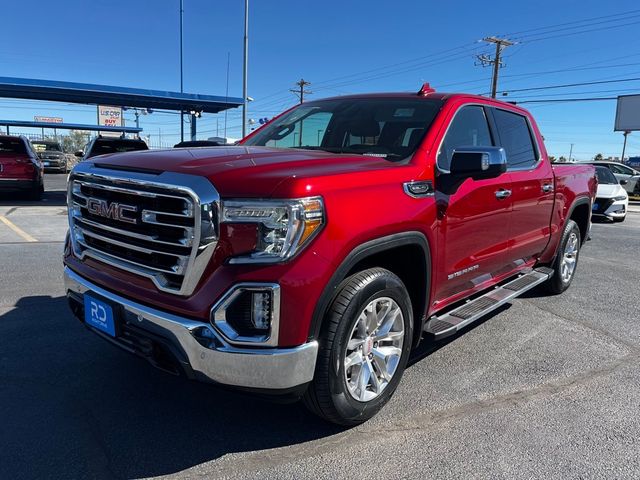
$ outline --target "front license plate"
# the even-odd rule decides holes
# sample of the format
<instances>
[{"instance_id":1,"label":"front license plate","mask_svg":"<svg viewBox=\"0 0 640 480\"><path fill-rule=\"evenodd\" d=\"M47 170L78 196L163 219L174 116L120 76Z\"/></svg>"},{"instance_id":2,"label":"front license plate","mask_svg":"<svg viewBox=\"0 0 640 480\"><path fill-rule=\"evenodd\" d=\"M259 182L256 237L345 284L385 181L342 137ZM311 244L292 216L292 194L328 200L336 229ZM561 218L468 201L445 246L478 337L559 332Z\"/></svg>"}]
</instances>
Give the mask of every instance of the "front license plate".
<instances>
[{"instance_id":1,"label":"front license plate","mask_svg":"<svg viewBox=\"0 0 640 480\"><path fill-rule=\"evenodd\" d=\"M42 163L44 164L42 165L46 166L50 166L50 162L46 161Z\"/></svg>"},{"instance_id":2,"label":"front license plate","mask_svg":"<svg viewBox=\"0 0 640 480\"><path fill-rule=\"evenodd\" d=\"M84 299L85 321L91 326L114 337L116 336L115 320L112 307L108 304L89 295L85 294Z\"/></svg>"},{"instance_id":3,"label":"front license plate","mask_svg":"<svg viewBox=\"0 0 640 480\"><path fill-rule=\"evenodd\" d=\"M594 211L598 210L599 206L597 203L594 203L592 206L592 210Z\"/></svg>"}]
</instances>

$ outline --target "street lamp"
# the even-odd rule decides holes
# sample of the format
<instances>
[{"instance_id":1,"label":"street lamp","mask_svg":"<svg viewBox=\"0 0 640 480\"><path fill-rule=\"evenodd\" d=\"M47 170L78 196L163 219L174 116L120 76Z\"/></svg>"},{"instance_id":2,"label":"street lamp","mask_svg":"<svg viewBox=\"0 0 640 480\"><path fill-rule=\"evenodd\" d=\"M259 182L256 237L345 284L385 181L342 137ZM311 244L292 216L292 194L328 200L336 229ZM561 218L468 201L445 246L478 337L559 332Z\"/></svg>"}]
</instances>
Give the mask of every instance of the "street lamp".
<instances>
[{"instance_id":1,"label":"street lamp","mask_svg":"<svg viewBox=\"0 0 640 480\"><path fill-rule=\"evenodd\" d=\"M245 0L244 25L243 69L243 100L242 123L242 137L246 136L247 130L247 110L248 96L247 92L248 76L248 30L249 0Z\"/></svg>"}]
</instances>

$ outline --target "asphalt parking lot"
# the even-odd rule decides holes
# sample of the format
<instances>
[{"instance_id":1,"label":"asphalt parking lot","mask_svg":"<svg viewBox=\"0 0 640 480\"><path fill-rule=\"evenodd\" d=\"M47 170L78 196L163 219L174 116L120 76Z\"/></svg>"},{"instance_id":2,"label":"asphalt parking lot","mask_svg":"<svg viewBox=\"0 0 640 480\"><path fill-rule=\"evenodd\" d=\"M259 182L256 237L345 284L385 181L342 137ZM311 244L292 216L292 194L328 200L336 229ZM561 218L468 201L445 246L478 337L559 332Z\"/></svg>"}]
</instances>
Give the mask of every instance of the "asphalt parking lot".
<instances>
[{"instance_id":1,"label":"asphalt parking lot","mask_svg":"<svg viewBox=\"0 0 640 480\"><path fill-rule=\"evenodd\" d=\"M640 477L640 301L640 205L620 224L593 224L592 240L582 249L578 274L569 292L550 298L534 291L447 342L423 342L393 399L377 417L361 427L346 430L321 422L298 405L282 405L170 376L115 348L85 330L67 309L62 282L61 250L66 226L64 195L66 175L47 174L45 200L39 204L2 197L0 205L0 478L134 478L163 476L181 478L448 478L635 478Z\"/></svg>"}]
</instances>

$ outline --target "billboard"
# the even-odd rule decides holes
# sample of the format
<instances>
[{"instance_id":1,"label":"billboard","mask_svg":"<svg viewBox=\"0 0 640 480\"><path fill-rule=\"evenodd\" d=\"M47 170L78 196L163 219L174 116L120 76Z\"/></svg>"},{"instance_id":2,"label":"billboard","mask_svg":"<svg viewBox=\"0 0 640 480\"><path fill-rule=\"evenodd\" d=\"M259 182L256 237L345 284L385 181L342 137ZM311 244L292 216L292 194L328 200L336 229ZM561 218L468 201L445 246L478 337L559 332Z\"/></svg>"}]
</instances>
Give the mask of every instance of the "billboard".
<instances>
[{"instance_id":1,"label":"billboard","mask_svg":"<svg viewBox=\"0 0 640 480\"><path fill-rule=\"evenodd\" d=\"M617 106L614 131L636 131L640 130L640 95L626 95L617 97Z\"/></svg>"},{"instance_id":2,"label":"billboard","mask_svg":"<svg viewBox=\"0 0 640 480\"><path fill-rule=\"evenodd\" d=\"M98 111L98 125L104 126L119 127L123 125L122 107L102 106L100 105L97 107ZM101 135L108 135L119 136L120 134L116 132L100 132Z\"/></svg>"},{"instance_id":3,"label":"billboard","mask_svg":"<svg viewBox=\"0 0 640 480\"><path fill-rule=\"evenodd\" d=\"M63 118L61 117L56 117L38 116L34 116L34 120L35 122L56 123L63 123Z\"/></svg>"}]
</instances>

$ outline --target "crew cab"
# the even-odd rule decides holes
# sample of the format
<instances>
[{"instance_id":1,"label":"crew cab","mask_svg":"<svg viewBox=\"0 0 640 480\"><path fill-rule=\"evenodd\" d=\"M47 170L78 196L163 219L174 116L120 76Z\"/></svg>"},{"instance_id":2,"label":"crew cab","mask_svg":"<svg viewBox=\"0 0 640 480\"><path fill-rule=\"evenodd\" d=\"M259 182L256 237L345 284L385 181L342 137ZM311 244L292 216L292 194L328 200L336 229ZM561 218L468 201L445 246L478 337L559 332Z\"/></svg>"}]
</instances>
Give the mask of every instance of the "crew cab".
<instances>
[{"instance_id":1,"label":"crew cab","mask_svg":"<svg viewBox=\"0 0 640 480\"><path fill-rule=\"evenodd\" d=\"M351 426L369 420L391 397L401 378L411 351L425 336L441 339L456 332L538 284L557 295L569 287L575 275L580 248L588 237L596 182L593 165L552 165L533 117L523 108L480 96L437 93L426 84L416 93L354 95L307 102L287 111L233 146L124 153L103 156L78 164L70 174L68 200L70 231L64 253L66 289L72 312L94 333L170 372L264 394L303 400L310 410L331 422Z\"/></svg>"},{"instance_id":2,"label":"crew cab","mask_svg":"<svg viewBox=\"0 0 640 480\"><path fill-rule=\"evenodd\" d=\"M44 191L44 172L42 163L28 139L23 136L0 135L0 194L11 193L20 193L27 194L32 200L40 200Z\"/></svg>"}]
</instances>

